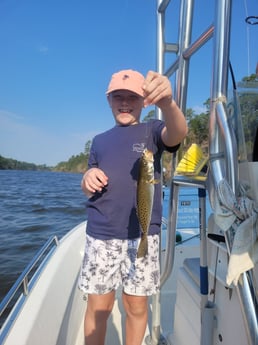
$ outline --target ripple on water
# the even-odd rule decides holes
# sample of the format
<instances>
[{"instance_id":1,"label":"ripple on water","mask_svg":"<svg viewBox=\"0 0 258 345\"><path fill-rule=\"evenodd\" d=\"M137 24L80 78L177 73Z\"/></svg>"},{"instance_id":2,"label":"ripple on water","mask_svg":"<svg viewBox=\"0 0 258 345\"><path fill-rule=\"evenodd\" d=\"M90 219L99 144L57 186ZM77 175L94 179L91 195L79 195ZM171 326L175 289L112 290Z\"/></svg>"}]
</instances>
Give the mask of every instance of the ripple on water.
<instances>
[{"instance_id":1,"label":"ripple on water","mask_svg":"<svg viewBox=\"0 0 258 345\"><path fill-rule=\"evenodd\" d=\"M8 171L0 170L0 212L1 216L0 229L0 298L1 301L7 291L15 281L36 253L51 236L56 235L59 239L65 235L68 231L86 219L85 205L86 199L85 195L82 193L80 185L81 179L81 174L73 174L46 172L24 171Z\"/></svg>"}]
</instances>

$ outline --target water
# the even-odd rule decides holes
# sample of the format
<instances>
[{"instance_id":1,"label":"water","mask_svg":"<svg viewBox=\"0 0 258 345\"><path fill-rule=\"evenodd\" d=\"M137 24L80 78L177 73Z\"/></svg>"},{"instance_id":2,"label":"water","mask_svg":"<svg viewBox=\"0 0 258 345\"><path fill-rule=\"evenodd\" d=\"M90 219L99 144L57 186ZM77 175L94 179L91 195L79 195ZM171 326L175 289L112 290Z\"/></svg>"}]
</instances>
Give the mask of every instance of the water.
<instances>
[{"instance_id":1,"label":"water","mask_svg":"<svg viewBox=\"0 0 258 345\"><path fill-rule=\"evenodd\" d=\"M82 174L65 173L53 172L0 170L0 282L0 302L28 263L39 249L51 236L56 235L60 238L75 226L81 222L86 220L86 210L85 208L86 198L81 189L80 185Z\"/></svg>"}]
</instances>

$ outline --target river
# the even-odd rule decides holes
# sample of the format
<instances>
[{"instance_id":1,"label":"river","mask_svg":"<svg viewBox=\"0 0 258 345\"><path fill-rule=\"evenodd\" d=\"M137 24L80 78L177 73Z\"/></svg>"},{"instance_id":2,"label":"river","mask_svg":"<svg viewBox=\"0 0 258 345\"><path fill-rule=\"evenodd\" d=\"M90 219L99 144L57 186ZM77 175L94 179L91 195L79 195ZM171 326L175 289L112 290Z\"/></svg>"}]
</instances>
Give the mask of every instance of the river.
<instances>
[{"instance_id":1,"label":"river","mask_svg":"<svg viewBox=\"0 0 258 345\"><path fill-rule=\"evenodd\" d=\"M46 241L51 235L56 235L60 238L75 226L86 219L86 210L85 208L86 198L80 187L81 174L53 172L29 171L0 170L0 283L0 301L38 250Z\"/></svg>"}]
</instances>

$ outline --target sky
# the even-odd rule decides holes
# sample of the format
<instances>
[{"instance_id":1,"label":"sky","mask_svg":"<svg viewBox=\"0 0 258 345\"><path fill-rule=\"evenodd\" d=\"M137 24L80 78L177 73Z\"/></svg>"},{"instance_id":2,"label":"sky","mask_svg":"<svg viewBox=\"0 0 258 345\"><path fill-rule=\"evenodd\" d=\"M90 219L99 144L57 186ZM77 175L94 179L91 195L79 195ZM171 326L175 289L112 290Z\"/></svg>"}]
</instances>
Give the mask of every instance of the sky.
<instances>
[{"instance_id":1,"label":"sky","mask_svg":"<svg viewBox=\"0 0 258 345\"><path fill-rule=\"evenodd\" d=\"M0 155L21 161L52 166L84 151L85 144L97 134L114 126L114 120L107 102L105 94L111 75L121 69L131 68L139 71L145 75L150 70L156 70L156 0L102 0L98 1L82 0L0 0ZM246 25L245 20L246 16L254 15L258 16L258 0L233 0L233 8L231 42L231 60L237 82L245 76L254 73L258 59L258 25ZM190 65L189 84L187 107L199 113L204 109L203 103L209 98L212 54L212 40L192 59ZM214 0L195 0L196 8L194 13L193 40L213 22ZM167 10L166 22L168 30L166 34L168 42L176 42L178 33L177 16L178 0L172 0ZM173 61L174 55L166 57L166 66ZM143 109L142 117L146 116L153 108Z\"/></svg>"}]
</instances>

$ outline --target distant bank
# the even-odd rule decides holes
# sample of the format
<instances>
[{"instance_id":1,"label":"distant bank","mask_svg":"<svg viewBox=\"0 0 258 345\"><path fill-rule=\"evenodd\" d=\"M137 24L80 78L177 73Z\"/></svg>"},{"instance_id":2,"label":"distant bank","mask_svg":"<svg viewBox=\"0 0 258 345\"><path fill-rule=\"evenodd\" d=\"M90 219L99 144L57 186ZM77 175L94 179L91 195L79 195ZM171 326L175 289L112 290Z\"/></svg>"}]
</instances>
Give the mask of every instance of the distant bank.
<instances>
[{"instance_id":1,"label":"distant bank","mask_svg":"<svg viewBox=\"0 0 258 345\"><path fill-rule=\"evenodd\" d=\"M18 170L41 171L56 171L69 172L82 173L86 170L88 159L88 155L81 153L82 154L72 156L68 161L58 163L55 167L50 167L44 164L39 165L32 163L24 162L16 160L11 158L7 158L0 155L0 170Z\"/></svg>"}]
</instances>

